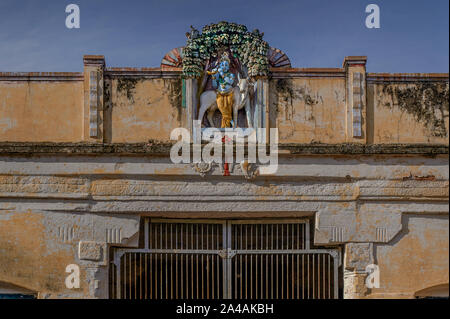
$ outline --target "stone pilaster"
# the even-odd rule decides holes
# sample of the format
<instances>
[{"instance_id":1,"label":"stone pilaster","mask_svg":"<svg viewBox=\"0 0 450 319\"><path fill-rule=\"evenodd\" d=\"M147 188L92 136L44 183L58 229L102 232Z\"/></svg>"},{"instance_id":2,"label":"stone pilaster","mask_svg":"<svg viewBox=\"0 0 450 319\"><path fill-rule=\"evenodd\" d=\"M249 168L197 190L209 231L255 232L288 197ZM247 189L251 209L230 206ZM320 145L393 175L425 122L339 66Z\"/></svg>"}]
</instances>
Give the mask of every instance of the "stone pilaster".
<instances>
[{"instance_id":1,"label":"stone pilaster","mask_svg":"<svg viewBox=\"0 0 450 319\"><path fill-rule=\"evenodd\" d=\"M91 142L103 142L104 131L103 128L103 121L104 101L103 97L105 61L104 56L94 55L87 55L83 57L84 67L84 97L83 120L83 140Z\"/></svg>"},{"instance_id":2,"label":"stone pilaster","mask_svg":"<svg viewBox=\"0 0 450 319\"><path fill-rule=\"evenodd\" d=\"M366 143L367 138L366 129L366 103L366 65L367 57L363 56L350 56L345 58L343 65L346 73L346 141L353 143Z\"/></svg>"},{"instance_id":3,"label":"stone pilaster","mask_svg":"<svg viewBox=\"0 0 450 319\"><path fill-rule=\"evenodd\" d=\"M82 269L81 288L88 292L87 298L99 298L103 299L108 298L109 262L110 258L109 253L109 249L110 245L119 245L123 247L138 247L139 225L139 217L127 218L119 218L121 217L107 218L99 216L96 217L90 217L91 222L87 225L90 230L83 232L84 236L78 241L77 258L76 264Z\"/></svg>"},{"instance_id":4,"label":"stone pilaster","mask_svg":"<svg viewBox=\"0 0 450 319\"><path fill-rule=\"evenodd\" d=\"M345 245L344 266L344 299L358 299L363 298L368 294L369 290L366 284L367 273L366 268L368 265L373 264L373 245L370 243L349 243Z\"/></svg>"}]
</instances>

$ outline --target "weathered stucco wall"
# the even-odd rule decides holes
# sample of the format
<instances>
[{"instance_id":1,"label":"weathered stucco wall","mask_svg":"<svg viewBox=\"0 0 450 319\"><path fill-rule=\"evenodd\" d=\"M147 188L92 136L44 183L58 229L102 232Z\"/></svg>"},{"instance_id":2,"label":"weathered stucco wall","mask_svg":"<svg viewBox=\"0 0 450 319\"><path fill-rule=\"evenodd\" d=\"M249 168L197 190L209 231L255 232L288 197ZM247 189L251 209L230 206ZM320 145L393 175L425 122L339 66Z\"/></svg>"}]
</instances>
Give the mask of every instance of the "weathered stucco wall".
<instances>
[{"instance_id":1,"label":"weathered stucco wall","mask_svg":"<svg viewBox=\"0 0 450 319\"><path fill-rule=\"evenodd\" d=\"M150 140L169 141L172 129L179 127L187 127L189 113L182 105L182 83L179 71L162 71L158 68L144 69L117 68L103 69L104 57L90 56L85 59L85 74L71 73L30 73L22 74L0 73L0 141L109 142L146 142ZM366 79L364 66L357 65L345 68L325 69L292 69L274 71L269 83L268 124L279 129L280 143L322 143L329 144L352 143L374 144L399 143L421 143L448 144L449 129L448 74L380 74L368 73ZM362 136L355 138L353 134L354 125L352 121L353 75L355 71L363 74L363 85L359 90L366 101L362 103L361 120ZM99 135L93 137L88 133L93 121L90 115L89 73L97 69L100 75L98 115L96 119ZM97 62L94 68L86 62Z\"/></svg>"},{"instance_id":2,"label":"weathered stucco wall","mask_svg":"<svg viewBox=\"0 0 450 319\"><path fill-rule=\"evenodd\" d=\"M306 78L278 79L270 80L270 113L272 117L271 126L279 128L279 137L280 143L342 143L346 142L345 122L346 112L345 103L346 99L345 90L345 78Z\"/></svg>"},{"instance_id":3,"label":"weathered stucco wall","mask_svg":"<svg viewBox=\"0 0 450 319\"><path fill-rule=\"evenodd\" d=\"M371 298L413 298L416 292L427 288L449 283L449 222L448 215L404 214L402 218L403 229L394 239L390 245L375 245L375 257L380 269L380 288L372 290Z\"/></svg>"},{"instance_id":4,"label":"weathered stucco wall","mask_svg":"<svg viewBox=\"0 0 450 319\"><path fill-rule=\"evenodd\" d=\"M259 177L248 181L237 168L227 178L216 168L203 179L190 164L172 164L167 156L109 154L69 155L75 153L75 149L65 149L66 154L22 157L19 153L0 156L0 281L19 286L38 292L40 298L89 297L108 297L108 246L137 246L140 216L175 218L275 218L310 217L314 222L314 241L317 246L341 247L343 263L346 271L352 272L358 263L363 268L374 261L380 267L381 287L371 291L352 286L346 278L347 297L369 298L374 297L412 297L417 290L448 282L448 159L446 155L427 156L415 155L284 155L280 157L279 170L276 177ZM81 285L79 289L67 289L64 284L66 266L72 262L81 266ZM363 245L368 251L352 257L348 245ZM83 255L84 248L95 253ZM366 254L374 258L363 259Z\"/></svg>"},{"instance_id":5,"label":"weathered stucco wall","mask_svg":"<svg viewBox=\"0 0 450 319\"><path fill-rule=\"evenodd\" d=\"M170 140L170 134L173 129L181 126L182 119L181 86L181 79L169 79L157 78L153 79L125 78L115 78L106 81L111 88L111 94L107 102L108 117L111 121L110 128L110 132L106 131L106 136L110 136L110 142L145 142L151 139L162 141L166 141Z\"/></svg>"},{"instance_id":6,"label":"weathered stucco wall","mask_svg":"<svg viewBox=\"0 0 450 319\"><path fill-rule=\"evenodd\" d=\"M6 81L0 76L0 141L48 141L59 142L70 141L74 142L82 140L83 92L83 80L74 80L74 76L55 76L54 74L49 76L51 80L46 82L40 75L38 79L25 80L22 77L19 81L13 79ZM58 77L66 77L70 80L57 80Z\"/></svg>"},{"instance_id":7,"label":"weathered stucco wall","mask_svg":"<svg viewBox=\"0 0 450 319\"><path fill-rule=\"evenodd\" d=\"M368 120L372 123L370 141L375 144L384 143L435 143L448 144L449 132L449 82L441 75L432 75L428 76L411 74L407 75L389 75L385 77L381 74L372 75L373 79L368 84Z\"/></svg>"},{"instance_id":8,"label":"weathered stucco wall","mask_svg":"<svg viewBox=\"0 0 450 319\"><path fill-rule=\"evenodd\" d=\"M78 298L95 297L98 289L107 290L108 281L107 277L108 247L106 243L118 245L125 244L133 246L134 235L139 226L139 217L131 216L117 216L113 214L106 216L90 214L83 212L67 211L61 212L35 208L24 210L0 210L0 282L6 283L25 288L36 293L39 298ZM66 267L73 264L78 265L80 270L80 288L72 289L67 288L65 282L67 276ZM102 242L98 257L84 260L80 254L80 240L85 243Z\"/></svg>"},{"instance_id":9,"label":"weathered stucco wall","mask_svg":"<svg viewBox=\"0 0 450 319\"><path fill-rule=\"evenodd\" d=\"M280 147L278 170L275 176L258 176L248 180L242 167L236 164L226 178L216 164L201 177L199 168L190 164L173 164L170 159L170 132L177 127L189 127L191 110L182 106L182 84L179 70L106 68L103 56L88 56L84 58L85 73L75 74L0 74L0 142L23 142L19 143L0 143L0 285L14 285L38 292L40 298L90 297L108 297L109 247L137 247L142 216L174 218L310 218L314 226L314 245L341 249L343 292L345 298L412 297L419 290L448 283L448 202L449 196L448 145L448 75L401 75L369 74L365 72L365 57L349 57L340 69L292 69L274 72L269 81L268 110L265 118L271 127L279 127ZM369 290L365 286L365 266L374 262L380 266L381 288ZM79 289L67 289L65 267L70 264L80 265L81 285ZM83 143L29 143L46 141Z\"/></svg>"},{"instance_id":10,"label":"weathered stucco wall","mask_svg":"<svg viewBox=\"0 0 450 319\"><path fill-rule=\"evenodd\" d=\"M66 266L76 262L76 249L75 245L61 243L57 238L59 228L57 218L53 228L46 226L46 220L52 215L34 210L22 211L6 211L0 210L0 281L13 284L39 293L39 297L45 297L45 292L55 292L62 297L67 289L64 284L66 275L65 270ZM89 293L84 284L82 289L77 293L79 297Z\"/></svg>"}]
</instances>

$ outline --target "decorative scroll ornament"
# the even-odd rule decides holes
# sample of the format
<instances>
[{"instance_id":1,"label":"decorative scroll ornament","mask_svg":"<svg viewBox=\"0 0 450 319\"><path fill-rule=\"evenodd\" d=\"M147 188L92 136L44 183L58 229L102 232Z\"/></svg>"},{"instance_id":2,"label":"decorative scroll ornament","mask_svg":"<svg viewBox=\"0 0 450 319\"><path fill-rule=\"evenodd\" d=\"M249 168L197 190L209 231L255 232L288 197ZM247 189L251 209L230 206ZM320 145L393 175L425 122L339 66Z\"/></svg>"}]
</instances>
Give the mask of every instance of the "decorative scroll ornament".
<instances>
[{"instance_id":1,"label":"decorative scroll ornament","mask_svg":"<svg viewBox=\"0 0 450 319\"><path fill-rule=\"evenodd\" d=\"M215 162L208 162L210 163L205 162L201 162L199 163L195 163L191 165L194 171L198 173L203 177L212 172L215 165Z\"/></svg>"},{"instance_id":2,"label":"decorative scroll ornament","mask_svg":"<svg viewBox=\"0 0 450 319\"><path fill-rule=\"evenodd\" d=\"M205 177L205 176L213 173L215 167L219 167L221 173L224 174L225 170L224 169L224 164L218 164L214 162L203 162L199 163L195 163L191 165L194 171L200 174L200 176ZM259 175L259 168L256 164L247 162L249 160L243 160L237 167L242 173L244 177L248 180L254 179L255 177ZM233 173L235 165L235 163L229 163L229 173Z\"/></svg>"}]
</instances>

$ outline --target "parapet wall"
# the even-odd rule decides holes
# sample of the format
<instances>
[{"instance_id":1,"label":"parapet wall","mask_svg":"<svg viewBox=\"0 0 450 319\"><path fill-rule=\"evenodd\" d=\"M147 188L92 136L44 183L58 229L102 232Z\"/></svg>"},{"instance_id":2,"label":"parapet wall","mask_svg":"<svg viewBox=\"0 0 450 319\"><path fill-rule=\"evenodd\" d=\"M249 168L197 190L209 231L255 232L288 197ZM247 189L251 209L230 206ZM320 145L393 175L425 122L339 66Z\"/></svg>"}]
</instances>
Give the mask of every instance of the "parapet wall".
<instances>
[{"instance_id":1,"label":"parapet wall","mask_svg":"<svg viewBox=\"0 0 450 319\"><path fill-rule=\"evenodd\" d=\"M56 142L78 142L83 140L82 132L83 120L83 73L0 73L0 141L35 142L49 141Z\"/></svg>"},{"instance_id":2,"label":"parapet wall","mask_svg":"<svg viewBox=\"0 0 450 319\"><path fill-rule=\"evenodd\" d=\"M377 144L384 143L448 143L449 121L449 88L448 75L444 74L381 74L369 73L367 82L368 94L368 118L369 127L368 132L372 134L369 137L370 142Z\"/></svg>"},{"instance_id":3,"label":"parapet wall","mask_svg":"<svg viewBox=\"0 0 450 319\"><path fill-rule=\"evenodd\" d=\"M185 92L180 69L162 70L158 68L135 69L127 68L106 68L103 56L85 56L83 73L0 73L0 142L55 142L136 143L154 140L165 142L170 139L170 132L177 127L187 127L188 118L185 103ZM366 73L365 57L347 57L342 68L301 69L297 68L273 69L269 84L269 103L267 119L270 126L279 128L280 143L317 143L332 144L351 143L374 144L397 143L414 143L448 144L449 84L448 74L388 74ZM360 119L354 115L355 97L361 98ZM92 108L92 90L94 90L95 108ZM362 133L354 133L359 127ZM94 77L98 81L92 86Z\"/></svg>"}]
</instances>

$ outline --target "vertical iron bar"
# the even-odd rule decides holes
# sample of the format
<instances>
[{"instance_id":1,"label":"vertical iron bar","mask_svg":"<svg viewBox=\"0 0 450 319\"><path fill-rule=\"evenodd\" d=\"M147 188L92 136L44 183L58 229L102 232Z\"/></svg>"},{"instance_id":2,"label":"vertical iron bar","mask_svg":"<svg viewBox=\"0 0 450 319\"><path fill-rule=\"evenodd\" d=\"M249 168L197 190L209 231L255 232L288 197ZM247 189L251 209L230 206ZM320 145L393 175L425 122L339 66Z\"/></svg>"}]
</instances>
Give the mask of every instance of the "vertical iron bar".
<instances>
[{"instance_id":1,"label":"vertical iron bar","mask_svg":"<svg viewBox=\"0 0 450 319\"><path fill-rule=\"evenodd\" d=\"M246 277L245 284L245 297L247 300L248 296L248 283L249 279L248 274L248 257L246 253L245 255L245 279ZM248 225L245 225L246 236L246 249L248 249Z\"/></svg>"},{"instance_id":2,"label":"vertical iron bar","mask_svg":"<svg viewBox=\"0 0 450 319\"><path fill-rule=\"evenodd\" d=\"M331 269L330 265L331 261L330 258L330 254L327 254L328 262L328 299L331 299Z\"/></svg>"},{"instance_id":3,"label":"vertical iron bar","mask_svg":"<svg viewBox=\"0 0 450 319\"><path fill-rule=\"evenodd\" d=\"M261 300L263 297L263 285L264 281L263 269L263 256L261 253L260 258L260 293L259 293ZM263 224L259 225L260 229L261 243L261 249L264 249L263 245L264 241L263 232Z\"/></svg>"},{"instance_id":4,"label":"vertical iron bar","mask_svg":"<svg viewBox=\"0 0 450 319\"><path fill-rule=\"evenodd\" d=\"M326 274L325 269L325 254L323 254L322 257L322 289L322 295L324 300L326 298L325 293L326 290L325 285Z\"/></svg>"},{"instance_id":5,"label":"vertical iron bar","mask_svg":"<svg viewBox=\"0 0 450 319\"><path fill-rule=\"evenodd\" d=\"M242 263L242 255L239 255L240 267L240 297L242 300L243 296L243 279L246 278L243 274L242 271L243 270ZM243 237L242 239L243 233L242 229L243 225L241 223L240 226L240 245L239 249L242 250L243 248Z\"/></svg>"},{"instance_id":6,"label":"vertical iron bar","mask_svg":"<svg viewBox=\"0 0 450 319\"><path fill-rule=\"evenodd\" d=\"M315 293L315 282L316 284L315 277L315 256L313 253L312 258L312 273L313 271L312 278L312 290L313 288L312 296L313 300L316 296Z\"/></svg>"},{"instance_id":7,"label":"vertical iron bar","mask_svg":"<svg viewBox=\"0 0 450 319\"><path fill-rule=\"evenodd\" d=\"M121 264L122 258L116 258L114 259L119 261L118 262L116 266L117 271L116 272L117 276L116 283L116 289L117 297L118 299L122 299L122 283L121 285L122 275L121 273L122 269ZM114 255L115 257L115 254Z\"/></svg>"},{"instance_id":8,"label":"vertical iron bar","mask_svg":"<svg viewBox=\"0 0 450 319\"><path fill-rule=\"evenodd\" d=\"M334 294L333 298L336 299L338 298L338 260L336 260L340 257L339 256L333 257L333 262L334 270L333 268L334 278L333 286L334 288Z\"/></svg>"},{"instance_id":9,"label":"vertical iron bar","mask_svg":"<svg viewBox=\"0 0 450 319\"><path fill-rule=\"evenodd\" d=\"M150 279L150 299L152 299L154 298L153 293L153 277L154 272L152 272L153 256L153 254L151 254L149 255L150 259L150 265L149 269Z\"/></svg>"},{"instance_id":10,"label":"vertical iron bar","mask_svg":"<svg viewBox=\"0 0 450 319\"><path fill-rule=\"evenodd\" d=\"M220 267L219 262L220 264L221 260L219 260L220 256L218 255L216 255L216 265L217 269L216 276L217 280L216 284L217 292L217 297L219 300L220 296ZM222 233L224 230L223 225L217 225L217 231L216 240L217 250L219 250L220 244L220 229L222 229ZM226 278L222 278L222 283L223 285L223 280ZM224 248L222 242L222 249ZM222 261L222 266L223 266L223 262Z\"/></svg>"},{"instance_id":11,"label":"vertical iron bar","mask_svg":"<svg viewBox=\"0 0 450 319\"><path fill-rule=\"evenodd\" d=\"M144 228L145 238L145 244L144 244L146 249L148 249L149 243L149 222L148 218L145 218L145 224Z\"/></svg>"},{"instance_id":12,"label":"vertical iron bar","mask_svg":"<svg viewBox=\"0 0 450 319\"><path fill-rule=\"evenodd\" d=\"M179 273L178 266L178 254L175 254L175 298L178 299L178 271ZM175 249L179 250L178 249L178 223L176 223L175 226Z\"/></svg>"},{"instance_id":13,"label":"vertical iron bar","mask_svg":"<svg viewBox=\"0 0 450 319\"><path fill-rule=\"evenodd\" d=\"M309 223L305 223L305 237L306 249L310 249L310 230Z\"/></svg>"},{"instance_id":14,"label":"vertical iron bar","mask_svg":"<svg viewBox=\"0 0 450 319\"><path fill-rule=\"evenodd\" d=\"M198 254L194 254L196 255L195 261L196 267L196 298L199 299L199 278L198 261ZM199 224L196 224L196 232L195 236L196 240L196 248L198 251L199 237L199 232L198 227L199 229Z\"/></svg>"},{"instance_id":15,"label":"vertical iron bar","mask_svg":"<svg viewBox=\"0 0 450 319\"><path fill-rule=\"evenodd\" d=\"M300 273L299 268L299 255L298 253L296 257L297 261L297 297L296 299L300 299L299 282ZM300 229L301 225L299 224L297 224L297 248L299 251L300 247Z\"/></svg>"},{"instance_id":16,"label":"vertical iron bar","mask_svg":"<svg viewBox=\"0 0 450 319\"><path fill-rule=\"evenodd\" d=\"M207 263L206 265L207 273L206 277L207 276L206 282L207 286L207 299L211 298L210 297L209 292L209 285L210 281L209 270L210 272L209 265L209 256L211 255L207 255ZM207 225L206 243L206 248L208 251L209 247L209 231L210 225Z\"/></svg>"},{"instance_id":17,"label":"vertical iron bar","mask_svg":"<svg viewBox=\"0 0 450 319\"><path fill-rule=\"evenodd\" d=\"M145 269L144 271L145 275L145 299L148 299L148 266L147 262L148 258L148 254L145 254L145 267L144 265Z\"/></svg>"},{"instance_id":18,"label":"vertical iron bar","mask_svg":"<svg viewBox=\"0 0 450 319\"><path fill-rule=\"evenodd\" d=\"M228 283L227 273L228 271L228 260L226 255L225 258L222 258L222 264L223 270L222 268L223 278L223 298L228 299L228 289L227 291ZM228 250L227 243L228 221L223 224L222 230L223 228L222 238L223 248L226 253L227 248Z\"/></svg>"},{"instance_id":19,"label":"vertical iron bar","mask_svg":"<svg viewBox=\"0 0 450 319\"><path fill-rule=\"evenodd\" d=\"M304 270L305 266L304 261L304 256L306 255L302 254L302 299L306 299L305 296L305 274Z\"/></svg>"},{"instance_id":20,"label":"vertical iron bar","mask_svg":"<svg viewBox=\"0 0 450 319\"><path fill-rule=\"evenodd\" d=\"M269 299L268 286L269 282L268 275L268 268L269 270L268 262L268 254L266 254L265 259L266 275L265 280L266 286L265 284L266 289L265 298L268 299ZM265 249L269 249L268 238L269 238L268 225L267 223L266 225L266 245Z\"/></svg>"},{"instance_id":21,"label":"vertical iron bar","mask_svg":"<svg viewBox=\"0 0 450 319\"><path fill-rule=\"evenodd\" d=\"M194 266L193 262L194 256L193 254L190 254L191 258L191 299L194 299ZM193 239L194 235L193 224L191 224L191 249L194 249Z\"/></svg>"},{"instance_id":22,"label":"vertical iron bar","mask_svg":"<svg viewBox=\"0 0 450 319\"><path fill-rule=\"evenodd\" d=\"M214 296L215 290L215 288L214 284L216 279L215 276L215 272L214 274L215 267L214 262L217 255L212 255L212 268L211 266L212 274L212 283L211 281L212 287L211 286L212 294L212 299L215 299L215 294ZM211 228L212 234L211 236L212 240L212 245L213 249L215 247L214 243L215 235L214 236L215 232L214 230L216 227L216 225L212 225L212 230Z\"/></svg>"},{"instance_id":23,"label":"vertical iron bar","mask_svg":"<svg viewBox=\"0 0 450 319\"><path fill-rule=\"evenodd\" d=\"M186 269L184 263L184 254L181 254L180 259L180 283L181 285L180 294L182 300L184 297L184 273ZM181 224L180 236L180 249L183 249L183 241L184 235L183 224Z\"/></svg>"},{"instance_id":24,"label":"vertical iron bar","mask_svg":"<svg viewBox=\"0 0 450 319\"><path fill-rule=\"evenodd\" d=\"M231 279L232 273L232 263L231 256L228 254L231 253L231 244L232 238L231 234L232 226L231 222L228 222L227 225L227 235L226 233L227 239L227 256L226 260L227 266L227 273L226 282L228 283L227 290L228 295L227 298L230 299L232 298L232 277Z\"/></svg>"},{"instance_id":25,"label":"vertical iron bar","mask_svg":"<svg viewBox=\"0 0 450 319\"><path fill-rule=\"evenodd\" d=\"M255 255L255 298L258 299L258 279L258 257L259 256ZM256 224L254 225L255 231L255 238L256 250L258 250L258 240L259 242L258 233L258 224Z\"/></svg>"},{"instance_id":26,"label":"vertical iron bar","mask_svg":"<svg viewBox=\"0 0 450 319\"><path fill-rule=\"evenodd\" d=\"M170 299L173 299L173 290L174 292L173 285L173 255L175 254L171 253L170 256ZM170 249L173 249L173 225L171 222L170 227Z\"/></svg>"},{"instance_id":27,"label":"vertical iron bar","mask_svg":"<svg viewBox=\"0 0 450 319\"><path fill-rule=\"evenodd\" d=\"M166 252L164 261L165 265L165 299L168 299L168 255ZM165 241L165 249L168 249L168 223L165 223L165 235L164 233Z\"/></svg>"},{"instance_id":28,"label":"vertical iron bar","mask_svg":"<svg viewBox=\"0 0 450 319\"><path fill-rule=\"evenodd\" d=\"M271 299L273 299L273 290L274 286L273 277L274 270L273 263L273 255L272 253L270 257L271 259L271 282ZM274 232L273 228L274 226L272 223L271 228L271 248L273 251L274 237Z\"/></svg>"},{"instance_id":29,"label":"vertical iron bar","mask_svg":"<svg viewBox=\"0 0 450 319\"><path fill-rule=\"evenodd\" d=\"M253 299L253 255L250 255L250 299ZM250 243L251 249L253 249L253 225L250 225L250 234L251 232Z\"/></svg>"},{"instance_id":30,"label":"vertical iron bar","mask_svg":"<svg viewBox=\"0 0 450 319\"><path fill-rule=\"evenodd\" d=\"M308 254L307 257L307 287L306 285L307 289L307 298L310 299L310 254Z\"/></svg>"},{"instance_id":31,"label":"vertical iron bar","mask_svg":"<svg viewBox=\"0 0 450 319\"><path fill-rule=\"evenodd\" d=\"M144 254L140 253L139 256L139 279L140 291L139 296L141 300L142 298L142 279L143 281L142 274L142 255Z\"/></svg>"}]
</instances>

